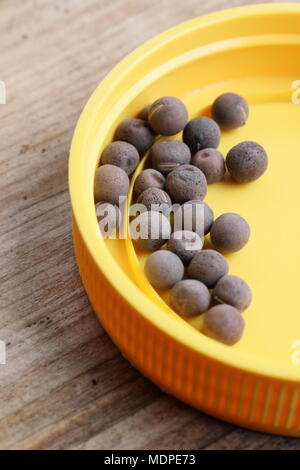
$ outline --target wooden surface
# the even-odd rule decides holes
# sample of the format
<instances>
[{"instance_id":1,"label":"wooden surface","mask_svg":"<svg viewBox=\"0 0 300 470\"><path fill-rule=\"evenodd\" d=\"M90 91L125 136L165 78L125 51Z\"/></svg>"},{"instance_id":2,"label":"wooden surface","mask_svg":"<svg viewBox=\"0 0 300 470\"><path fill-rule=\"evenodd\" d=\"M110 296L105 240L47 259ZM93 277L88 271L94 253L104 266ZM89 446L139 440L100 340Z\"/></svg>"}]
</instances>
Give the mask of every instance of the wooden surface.
<instances>
[{"instance_id":1,"label":"wooden surface","mask_svg":"<svg viewBox=\"0 0 300 470\"><path fill-rule=\"evenodd\" d=\"M108 338L93 313L81 283L73 257L67 177L68 153L73 130L81 110L90 94L105 74L126 54L148 38L180 22L206 12L226 7L259 2L215 0L83 0L0 0L1 61L0 77L7 85L7 105L0 105L0 186L0 234L1 258L0 307L0 339L7 343L7 365L0 365L0 448L37 449L300 449L300 440L263 435L220 422L188 407L163 393L131 367Z\"/></svg>"}]
</instances>

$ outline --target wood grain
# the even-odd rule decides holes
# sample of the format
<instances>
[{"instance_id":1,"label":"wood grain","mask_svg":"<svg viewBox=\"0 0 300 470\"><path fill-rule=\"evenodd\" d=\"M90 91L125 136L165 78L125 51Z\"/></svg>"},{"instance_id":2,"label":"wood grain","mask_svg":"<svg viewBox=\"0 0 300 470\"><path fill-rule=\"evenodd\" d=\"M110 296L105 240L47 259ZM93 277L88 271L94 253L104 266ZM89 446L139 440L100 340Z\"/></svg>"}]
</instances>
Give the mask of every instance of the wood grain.
<instances>
[{"instance_id":1,"label":"wood grain","mask_svg":"<svg viewBox=\"0 0 300 470\"><path fill-rule=\"evenodd\" d=\"M0 105L0 186L0 244L1 248L0 295L0 338L7 343L7 365L0 366L0 448L5 449L249 449L263 448L300 449L300 440L268 436L240 429L208 417L165 395L130 366L111 342L94 316L80 281L73 256L67 178L68 153L74 126L88 97L105 74L126 54L148 38L180 22L209 11L245 4L250 1L200 0L111 0L0 0L1 59L0 77L7 85L7 105Z\"/></svg>"}]
</instances>

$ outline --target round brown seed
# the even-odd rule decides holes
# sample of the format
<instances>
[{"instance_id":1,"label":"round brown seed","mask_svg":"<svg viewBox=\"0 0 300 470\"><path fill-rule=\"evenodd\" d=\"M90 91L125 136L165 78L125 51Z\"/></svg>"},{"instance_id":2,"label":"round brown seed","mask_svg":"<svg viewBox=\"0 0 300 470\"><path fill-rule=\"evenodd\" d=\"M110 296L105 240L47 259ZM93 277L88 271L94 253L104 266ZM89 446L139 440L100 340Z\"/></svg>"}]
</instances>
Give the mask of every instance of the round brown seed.
<instances>
[{"instance_id":1,"label":"round brown seed","mask_svg":"<svg viewBox=\"0 0 300 470\"><path fill-rule=\"evenodd\" d=\"M223 304L223 305L214 306L204 316L203 328L202 330L204 334L225 344L232 345L238 342L241 338L243 334L245 323L243 318L238 310L231 306Z\"/></svg>"},{"instance_id":2,"label":"round brown seed","mask_svg":"<svg viewBox=\"0 0 300 470\"><path fill-rule=\"evenodd\" d=\"M204 174L206 178L208 185L222 180L225 174L225 163L223 155L217 150L212 148L208 148L200 151L195 154L192 159L192 164L201 170Z\"/></svg>"},{"instance_id":3,"label":"round brown seed","mask_svg":"<svg viewBox=\"0 0 300 470\"><path fill-rule=\"evenodd\" d=\"M166 182L166 188L173 202L182 203L194 199L203 200L206 195L207 191L207 184L206 179L202 171L194 166L190 165L181 165L168 174Z\"/></svg>"},{"instance_id":4,"label":"round brown seed","mask_svg":"<svg viewBox=\"0 0 300 470\"><path fill-rule=\"evenodd\" d=\"M108 145L104 150L101 157L101 162L104 164L109 164L117 166L121 168L129 175L135 170L140 160L139 154L136 148L132 145L127 142L121 141L115 141Z\"/></svg>"},{"instance_id":5,"label":"round brown seed","mask_svg":"<svg viewBox=\"0 0 300 470\"><path fill-rule=\"evenodd\" d=\"M212 288L218 281L222 277L228 272L228 263L224 256L216 251L215 250L205 249L197 253L192 260L188 268L188 276L189 278L198 280L204 283L208 288Z\"/></svg>"},{"instance_id":6,"label":"round brown seed","mask_svg":"<svg viewBox=\"0 0 300 470\"><path fill-rule=\"evenodd\" d=\"M237 94L233 93L224 93L217 98L214 102L212 106L212 115L214 120L224 129L234 129L239 127L245 125L249 115L249 107L247 101L241 96Z\"/></svg>"},{"instance_id":7,"label":"round brown seed","mask_svg":"<svg viewBox=\"0 0 300 470\"><path fill-rule=\"evenodd\" d=\"M129 179L127 173L122 169L118 167L113 165L108 164L98 167L95 173L94 186L94 192L95 202L102 201L117 205L119 204L119 197L123 197L126 196L129 188Z\"/></svg>"},{"instance_id":8,"label":"round brown seed","mask_svg":"<svg viewBox=\"0 0 300 470\"><path fill-rule=\"evenodd\" d=\"M248 241L250 237L250 227L248 223L244 218L237 214L233 213L225 213L218 217L214 222L211 228L210 234L211 240L215 248L223 252L233 252L238 251L244 247Z\"/></svg>"},{"instance_id":9,"label":"round brown seed","mask_svg":"<svg viewBox=\"0 0 300 470\"><path fill-rule=\"evenodd\" d=\"M193 232L185 230L173 232L167 244L167 249L173 252L180 258L184 265L188 265L197 252L202 249L203 245L202 240L199 235Z\"/></svg>"},{"instance_id":10,"label":"round brown seed","mask_svg":"<svg viewBox=\"0 0 300 470\"><path fill-rule=\"evenodd\" d=\"M142 192L139 196L137 200L137 204L143 204L148 210L157 211L161 212L167 215L170 213L170 209L172 202L168 194L164 190L157 188L147 188L143 193Z\"/></svg>"},{"instance_id":11,"label":"round brown seed","mask_svg":"<svg viewBox=\"0 0 300 470\"><path fill-rule=\"evenodd\" d=\"M163 174L166 175L173 170L179 166L185 164L189 164L191 160L191 153L187 145L182 142L176 141L157 141L152 147L149 153L149 158L150 156L152 162L152 166Z\"/></svg>"},{"instance_id":12,"label":"round brown seed","mask_svg":"<svg viewBox=\"0 0 300 470\"><path fill-rule=\"evenodd\" d=\"M237 310L242 311L249 307L252 300L252 294L250 289L248 285L240 277L232 275L225 275L218 281L214 288L213 293L213 298L216 303L227 304L231 305L237 309Z\"/></svg>"},{"instance_id":13,"label":"round brown seed","mask_svg":"<svg viewBox=\"0 0 300 470\"><path fill-rule=\"evenodd\" d=\"M147 211L142 213L130 223L130 233L131 237L134 241L135 246L141 250L152 251L159 249L169 238L171 233L171 228L169 220L162 213L155 211Z\"/></svg>"},{"instance_id":14,"label":"round brown seed","mask_svg":"<svg viewBox=\"0 0 300 470\"><path fill-rule=\"evenodd\" d=\"M186 126L183 133L183 140L189 147L192 153L195 153L203 149L210 148L217 148L220 142L221 134L220 129L217 123L213 120L207 117L199 117L191 120Z\"/></svg>"},{"instance_id":15,"label":"round brown seed","mask_svg":"<svg viewBox=\"0 0 300 470\"><path fill-rule=\"evenodd\" d=\"M140 154L144 154L153 144L156 136L155 134L149 125L149 123L140 119L135 118L131 118L125 120L121 122L117 129L115 137L116 137L116 140L128 142L136 148Z\"/></svg>"},{"instance_id":16,"label":"round brown seed","mask_svg":"<svg viewBox=\"0 0 300 470\"><path fill-rule=\"evenodd\" d=\"M145 264L145 273L147 277L150 282L155 288L163 290L168 289L172 287L183 278L184 272L184 268L183 264L179 258L173 253L169 251L165 250L160 250L151 254L148 258Z\"/></svg>"},{"instance_id":17,"label":"round brown seed","mask_svg":"<svg viewBox=\"0 0 300 470\"><path fill-rule=\"evenodd\" d=\"M148 115L151 105L148 105L146 106L138 113L137 118L141 119L145 121L148 121Z\"/></svg>"},{"instance_id":18,"label":"round brown seed","mask_svg":"<svg viewBox=\"0 0 300 470\"><path fill-rule=\"evenodd\" d=\"M152 128L159 134L167 136L175 135L179 132L184 128L188 121L188 113L186 107L182 101L174 97L167 96L159 99L154 102L151 107L148 113L148 119Z\"/></svg>"},{"instance_id":19,"label":"round brown seed","mask_svg":"<svg viewBox=\"0 0 300 470\"><path fill-rule=\"evenodd\" d=\"M170 292L170 305L174 310L177 313L184 316L191 317L198 315L204 312L209 308L210 302L210 294L208 288L204 284L199 281L186 279L181 281L174 285Z\"/></svg>"},{"instance_id":20,"label":"round brown seed","mask_svg":"<svg viewBox=\"0 0 300 470\"><path fill-rule=\"evenodd\" d=\"M134 186L134 192L136 196L138 196L147 189L150 188L156 188L163 189L165 185L165 177L158 171L154 169L145 169L140 173L136 179Z\"/></svg>"},{"instance_id":21,"label":"round brown seed","mask_svg":"<svg viewBox=\"0 0 300 470\"><path fill-rule=\"evenodd\" d=\"M252 141L246 141L237 145L230 150L226 157L226 166L232 178L236 181L242 183L252 182L260 177L266 171L268 164L268 158L266 152L262 146Z\"/></svg>"}]
</instances>

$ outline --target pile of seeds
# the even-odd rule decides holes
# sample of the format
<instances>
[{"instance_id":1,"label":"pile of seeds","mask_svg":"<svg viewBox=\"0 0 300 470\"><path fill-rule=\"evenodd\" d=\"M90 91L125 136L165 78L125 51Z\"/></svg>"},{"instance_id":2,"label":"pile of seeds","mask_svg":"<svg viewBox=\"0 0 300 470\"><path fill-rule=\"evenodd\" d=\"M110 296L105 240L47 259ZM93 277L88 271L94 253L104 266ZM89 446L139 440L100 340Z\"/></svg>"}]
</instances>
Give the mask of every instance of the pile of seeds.
<instances>
[{"instance_id":1,"label":"pile of seeds","mask_svg":"<svg viewBox=\"0 0 300 470\"><path fill-rule=\"evenodd\" d=\"M136 179L134 187L134 200L145 208L130 224L131 236L138 250L152 251L145 264L145 273L153 287L159 290L170 289L170 305L180 316L191 317L204 313L202 333L231 346L241 339L245 324L241 313L251 304L252 296L249 286L240 277L228 274L228 263L224 254L241 250L250 238L250 227L246 220L237 213L225 213L215 219L213 210L203 201L207 193L207 185L221 181L224 177L227 169L233 180L243 183L254 181L264 173L268 164L268 157L263 147L256 142L248 141L238 144L229 151L226 158L217 150L221 137L221 129L234 129L245 124L249 114L249 106L244 98L234 93L225 93L217 98L211 108L212 118L201 116L189 121L187 109L182 101L174 97L163 97L141 111L138 117L122 121L116 131L115 141L106 147L101 158L102 165L96 170L94 190L98 221L105 219L109 230L104 233L107 237L120 226L122 217L118 206L120 199L128 194L129 179L139 163L141 156L149 151L148 161L151 166L142 171ZM157 139L158 136L173 136L182 131L182 141ZM209 233L213 249L204 249L204 236ZM178 230L175 221L179 219L185 223ZM98 215L99 206L103 211Z\"/></svg>"}]
</instances>

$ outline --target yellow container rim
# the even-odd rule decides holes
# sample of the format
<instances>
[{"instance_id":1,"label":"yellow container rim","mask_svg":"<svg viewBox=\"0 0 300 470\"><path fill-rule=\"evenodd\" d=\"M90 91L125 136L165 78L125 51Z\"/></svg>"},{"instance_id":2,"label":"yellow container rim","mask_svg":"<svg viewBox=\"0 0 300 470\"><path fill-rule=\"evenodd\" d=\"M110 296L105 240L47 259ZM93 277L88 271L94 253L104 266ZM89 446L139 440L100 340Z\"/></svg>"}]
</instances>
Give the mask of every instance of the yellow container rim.
<instances>
[{"instance_id":1,"label":"yellow container rim","mask_svg":"<svg viewBox=\"0 0 300 470\"><path fill-rule=\"evenodd\" d=\"M294 366L241 352L217 342L203 335L199 336L199 332L180 322L171 316L163 315L159 306L150 299L125 275L101 240L96 236L95 223L95 215L93 201L93 177L88 183L84 176L83 168L88 164L84 161L86 157L84 152L88 131L109 90L122 80L127 71L138 64L141 58L177 37L207 25L220 24L230 20L248 17L274 16L288 14L298 15L300 25L300 3L288 3L265 4L246 6L219 11L187 21L160 34L146 42L124 58L104 79L96 89L88 101L80 117L75 130L70 151L69 166L69 186L72 210L80 233L95 263L121 296L148 321L186 347L192 349L198 353L220 362L236 368L265 376L299 383L299 368Z\"/></svg>"}]
</instances>

